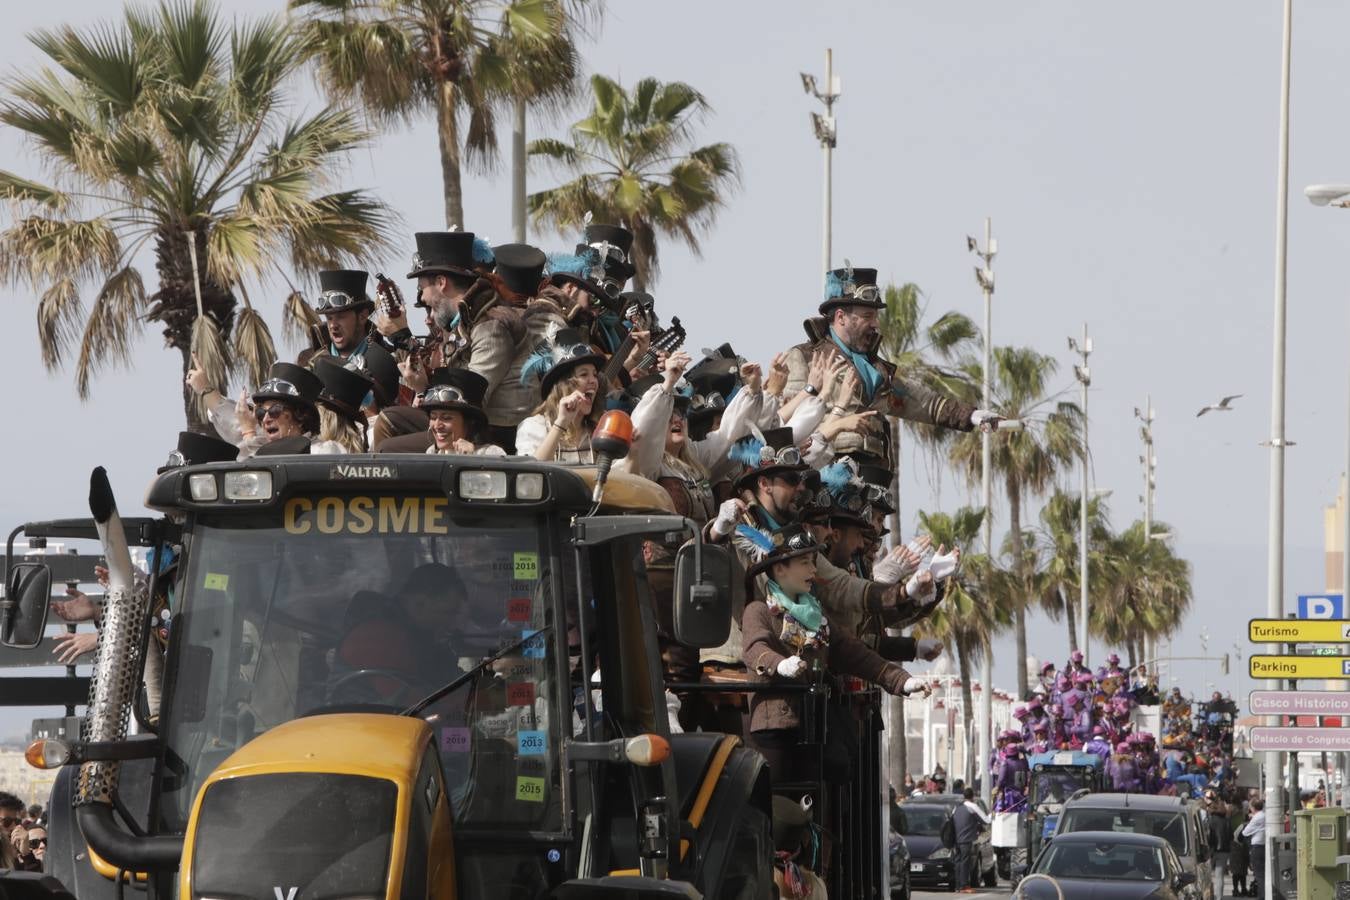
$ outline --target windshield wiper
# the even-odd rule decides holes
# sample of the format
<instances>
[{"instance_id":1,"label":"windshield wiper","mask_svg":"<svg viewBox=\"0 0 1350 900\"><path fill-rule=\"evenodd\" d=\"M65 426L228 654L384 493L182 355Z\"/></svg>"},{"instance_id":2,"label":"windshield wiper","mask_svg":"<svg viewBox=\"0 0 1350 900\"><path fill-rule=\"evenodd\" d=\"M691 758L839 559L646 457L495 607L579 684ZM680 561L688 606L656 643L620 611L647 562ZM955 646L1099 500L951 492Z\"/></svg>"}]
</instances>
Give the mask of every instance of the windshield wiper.
<instances>
[{"instance_id":1,"label":"windshield wiper","mask_svg":"<svg viewBox=\"0 0 1350 900\"><path fill-rule=\"evenodd\" d=\"M446 685L437 689L413 705L401 711L398 715L407 716L417 716L427 707L458 689L489 666L544 635L552 629L552 625L547 625L497 652L476 665Z\"/></svg>"}]
</instances>

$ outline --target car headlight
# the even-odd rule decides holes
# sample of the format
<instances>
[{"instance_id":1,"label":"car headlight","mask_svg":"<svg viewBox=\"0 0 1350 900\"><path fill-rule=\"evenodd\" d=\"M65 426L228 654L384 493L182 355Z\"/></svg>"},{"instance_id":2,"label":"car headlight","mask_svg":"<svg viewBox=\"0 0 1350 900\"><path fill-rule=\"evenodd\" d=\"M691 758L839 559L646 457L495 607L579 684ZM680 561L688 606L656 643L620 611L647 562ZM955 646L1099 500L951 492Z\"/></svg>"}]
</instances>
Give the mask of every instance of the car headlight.
<instances>
[{"instance_id":1,"label":"car headlight","mask_svg":"<svg viewBox=\"0 0 1350 900\"><path fill-rule=\"evenodd\" d=\"M273 491L272 475L270 471L262 470L258 471L236 471L226 472L224 476L224 495L227 500L254 500L265 501L271 499Z\"/></svg>"},{"instance_id":2,"label":"car headlight","mask_svg":"<svg viewBox=\"0 0 1350 900\"><path fill-rule=\"evenodd\" d=\"M189 492L192 500L198 502L211 502L217 500L218 496L217 484L215 476L209 473L197 473L189 476L188 481Z\"/></svg>"},{"instance_id":3,"label":"car headlight","mask_svg":"<svg viewBox=\"0 0 1350 900\"><path fill-rule=\"evenodd\" d=\"M952 850L949 848L941 847L931 853L928 858L931 860L940 860L947 859L952 857Z\"/></svg>"},{"instance_id":4,"label":"car headlight","mask_svg":"<svg viewBox=\"0 0 1350 900\"><path fill-rule=\"evenodd\" d=\"M507 479L504 471L472 470L467 470L459 472L459 494L462 500L505 500L507 496Z\"/></svg>"},{"instance_id":5,"label":"car headlight","mask_svg":"<svg viewBox=\"0 0 1350 900\"><path fill-rule=\"evenodd\" d=\"M521 500L536 501L542 499L544 487L543 473L522 473L516 476L515 484L516 488L515 493L516 499Z\"/></svg>"}]
</instances>

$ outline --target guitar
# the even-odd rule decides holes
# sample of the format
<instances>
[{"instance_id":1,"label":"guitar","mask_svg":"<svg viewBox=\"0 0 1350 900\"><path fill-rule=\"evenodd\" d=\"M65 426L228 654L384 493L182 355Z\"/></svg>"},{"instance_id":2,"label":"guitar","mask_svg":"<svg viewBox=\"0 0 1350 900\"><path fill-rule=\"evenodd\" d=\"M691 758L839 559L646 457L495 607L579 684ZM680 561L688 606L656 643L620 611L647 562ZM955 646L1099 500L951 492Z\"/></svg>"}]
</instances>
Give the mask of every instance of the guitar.
<instances>
[{"instance_id":1,"label":"guitar","mask_svg":"<svg viewBox=\"0 0 1350 900\"><path fill-rule=\"evenodd\" d=\"M649 368L656 362L658 354L662 352L669 353L679 349L687 338L687 334L678 317L672 317L671 325L654 338L648 349L643 355L635 368L639 371ZM601 371L600 382L605 385L613 384L633 348L635 341L631 332L629 332Z\"/></svg>"}]
</instances>

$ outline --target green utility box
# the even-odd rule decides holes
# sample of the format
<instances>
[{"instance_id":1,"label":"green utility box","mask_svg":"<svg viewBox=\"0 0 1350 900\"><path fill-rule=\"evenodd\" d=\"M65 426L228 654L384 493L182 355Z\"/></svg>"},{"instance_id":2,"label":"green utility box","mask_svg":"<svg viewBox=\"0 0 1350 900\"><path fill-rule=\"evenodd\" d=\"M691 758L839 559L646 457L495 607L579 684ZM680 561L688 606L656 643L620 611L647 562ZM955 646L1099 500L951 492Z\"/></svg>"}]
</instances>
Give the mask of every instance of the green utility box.
<instances>
[{"instance_id":1,"label":"green utility box","mask_svg":"<svg viewBox=\"0 0 1350 900\"><path fill-rule=\"evenodd\" d=\"M1337 861L1346 854L1347 826L1347 810L1337 807L1294 811L1293 816L1295 825L1296 847L1296 875L1299 900L1335 900L1337 882L1346 879L1346 866Z\"/></svg>"}]
</instances>

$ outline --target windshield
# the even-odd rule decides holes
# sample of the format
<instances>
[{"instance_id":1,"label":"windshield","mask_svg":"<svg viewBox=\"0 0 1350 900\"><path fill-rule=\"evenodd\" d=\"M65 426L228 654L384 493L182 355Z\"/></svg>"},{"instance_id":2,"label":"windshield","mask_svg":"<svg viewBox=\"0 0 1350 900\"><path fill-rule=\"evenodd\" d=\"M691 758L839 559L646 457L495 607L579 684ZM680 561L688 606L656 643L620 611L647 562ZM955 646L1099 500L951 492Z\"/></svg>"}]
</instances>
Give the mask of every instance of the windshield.
<instances>
[{"instance_id":1,"label":"windshield","mask_svg":"<svg viewBox=\"0 0 1350 900\"><path fill-rule=\"evenodd\" d=\"M906 828L905 834L915 836L939 837L942 826L951 814L951 810L945 806L931 805L916 805L904 804L902 807Z\"/></svg>"},{"instance_id":2,"label":"windshield","mask_svg":"<svg viewBox=\"0 0 1350 900\"><path fill-rule=\"evenodd\" d=\"M1101 842L1095 843L1074 841L1052 844L1038 862L1034 871L1059 878L1124 881L1163 881L1165 866L1162 850L1156 847Z\"/></svg>"},{"instance_id":3,"label":"windshield","mask_svg":"<svg viewBox=\"0 0 1350 900\"><path fill-rule=\"evenodd\" d=\"M1032 800L1033 805L1046 804L1063 804L1073 793L1086 785L1089 776L1080 771L1042 771L1034 773L1033 795Z\"/></svg>"},{"instance_id":4,"label":"windshield","mask_svg":"<svg viewBox=\"0 0 1350 900\"><path fill-rule=\"evenodd\" d=\"M1188 839L1183 811L1144 811L1125 809L1106 809L1075 808L1064 811L1059 832L1095 831L1131 833L1161 837L1168 842L1179 856L1186 856L1188 852Z\"/></svg>"},{"instance_id":5,"label":"windshield","mask_svg":"<svg viewBox=\"0 0 1350 900\"><path fill-rule=\"evenodd\" d=\"M557 758L561 718L571 706L558 682L553 582L540 519L478 514L452 519L445 497L327 497L289 499L281 517L225 517L194 523L178 593L183 603L173 622L175 682L164 724L170 763L181 771L164 789L164 816L180 828L201 782L234 750L270 728L300 716L327 712L398 711L506 649L510 652L420 713L438 733L440 758L458 826L556 832L561 826Z\"/></svg>"}]
</instances>

